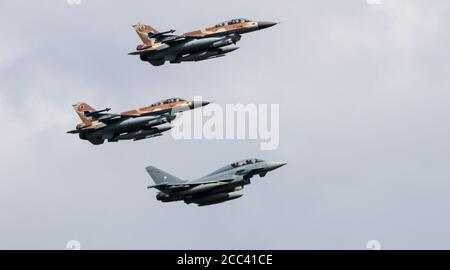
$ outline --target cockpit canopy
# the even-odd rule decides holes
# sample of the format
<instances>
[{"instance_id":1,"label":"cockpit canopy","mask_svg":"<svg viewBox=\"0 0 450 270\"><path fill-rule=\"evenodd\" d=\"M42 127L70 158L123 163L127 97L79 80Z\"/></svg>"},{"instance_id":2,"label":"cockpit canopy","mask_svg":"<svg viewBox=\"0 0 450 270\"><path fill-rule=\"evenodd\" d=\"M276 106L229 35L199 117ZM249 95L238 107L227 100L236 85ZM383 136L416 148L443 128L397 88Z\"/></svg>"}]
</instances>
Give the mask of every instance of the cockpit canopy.
<instances>
[{"instance_id":1,"label":"cockpit canopy","mask_svg":"<svg viewBox=\"0 0 450 270\"><path fill-rule=\"evenodd\" d=\"M168 104L181 101L185 101L184 99L178 98L171 98L161 101L155 103L150 106L158 106L166 104Z\"/></svg>"},{"instance_id":2,"label":"cockpit canopy","mask_svg":"<svg viewBox=\"0 0 450 270\"><path fill-rule=\"evenodd\" d=\"M246 165L253 164L261 162L263 162L263 160L255 159L246 159L248 160L244 160L237 162L231 164L231 167L235 168L240 167Z\"/></svg>"},{"instance_id":3,"label":"cockpit canopy","mask_svg":"<svg viewBox=\"0 0 450 270\"><path fill-rule=\"evenodd\" d=\"M228 25L236 24L241 23L250 22L252 21L244 18L237 18L239 19L234 19L220 23L215 26L216 27L222 27Z\"/></svg>"},{"instance_id":4,"label":"cockpit canopy","mask_svg":"<svg viewBox=\"0 0 450 270\"><path fill-rule=\"evenodd\" d=\"M233 169L233 168L237 168L245 165L258 163L260 162L264 162L263 160L257 159L246 159L248 160L244 160L237 162L233 163L217 170L209 174L208 176L214 175L220 173Z\"/></svg>"}]
</instances>

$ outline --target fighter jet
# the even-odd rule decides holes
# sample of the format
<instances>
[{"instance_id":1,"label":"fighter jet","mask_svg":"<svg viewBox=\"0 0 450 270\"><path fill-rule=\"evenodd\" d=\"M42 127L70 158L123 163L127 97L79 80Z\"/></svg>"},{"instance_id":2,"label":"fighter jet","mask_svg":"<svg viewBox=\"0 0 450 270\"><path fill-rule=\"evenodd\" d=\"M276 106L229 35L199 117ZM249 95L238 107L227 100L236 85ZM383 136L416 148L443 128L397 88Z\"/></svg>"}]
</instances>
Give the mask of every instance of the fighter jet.
<instances>
[{"instance_id":1,"label":"fighter jet","mask_svg":"<svg viewBox=\"0 0 450 270\"><path fill-rule=\"evenodd\" d=\"M83 102L79 102L73 105L73 107L80 118L82 122L76 126L75 130L69 131L66 133L75 134L79 134L80 139L87 140L95 145L103 144L105 140L112 142L116 142L122 140L133 140L135 141L160 136L166 131L172 128L171 123L176 117L178 113L208 105L210 102L202 101L189 101L179 98L171 98L153 104L149 106L116 114L107 113L112 109L108 108L97 111L87 104Z\"/></svg>"},{"instance_id":2,"label":"fighter jet","mask_svg":"<svg viewBox=\"0 0 450 270\"><path fill-rule=\"evenodd\" d=\"M287 164L283 162L270 162L258 159L248 159L242 161L236 162L226 166L198 179L190 180L184 180L176 177L155 167L151 166L147 167L146 170L154 181L155 185L149 186L148 188L155 188L161 191L157 194L156 199L162 202L184 201L187 205L193 203L201 206L212 205L239 198L244 195L240 192L244 186L250 184L250 179L256 175L263 177L270 171L275 170Z\"/></svg>"},{"instance_id":3,"label":"fighter jet","mask_svg":"<svg viewBox=\"0 0 450 270\"><path fill-rule=\"evenodd\" d=\"M241 38L242 34L260 30L276 25L277 23L271 22L255 21L241 18L235 19L220 23L212 27L207 28L185 33L180 35L174 35L175 30L172 29L167 31L159 32L151 26L141 23L134 25L133 26L143 43L138 46L135 52L128 53L131 55L139 55L141 60L148 62L155 66L163 65L167 60L171 63L176 63L198 61L202 61L224 56L228 53L238 49L235 45Z\"/></svg>"}]
</instances>

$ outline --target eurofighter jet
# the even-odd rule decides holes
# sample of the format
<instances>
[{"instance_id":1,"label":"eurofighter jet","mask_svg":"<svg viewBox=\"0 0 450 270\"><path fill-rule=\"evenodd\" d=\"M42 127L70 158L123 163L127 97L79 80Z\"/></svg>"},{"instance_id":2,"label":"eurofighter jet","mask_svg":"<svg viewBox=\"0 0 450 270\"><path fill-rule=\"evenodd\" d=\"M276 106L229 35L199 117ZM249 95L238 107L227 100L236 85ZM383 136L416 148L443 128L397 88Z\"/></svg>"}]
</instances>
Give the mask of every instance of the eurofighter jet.
<instances>
[{"instance_id":1,"label":"eurofighter jet","mask_svg":"<svg viewBox=\"0 0 450 270\"><path fill-rule=\"evenodd\" d=\"M247 33L267 28L275 25L278 23L270 22L254 21L242 18L235 19L220 23L215 26L178 35L173 34L176 30L171 30L160 32L148 25L140 23L133 26L143 43L137 46L137 50L128 54L133 55L139 55L141 60L148 62L155 66L163 65L167 60L171 63L176 63L198 61L208 60L224 56L228 53L238 49L235 45L241 39L241 35Z\"/></svg>"},{"instance_id":2,"label":"eurofighter jet","mask_svg":"<svg viewBox=\"0 0 450 270\"><path fill-rule=\"evenodd\" d=\"M208 105L210 102L200 101L189 101L179 98L171 98L153 104L149 106L124 112L117 114L108 113L111 109L96 110L84 102L79 102L73 105L73 107L83 123L76 125L76 129L67 132L71 134L79 134L80 139L87 140L95 145L103 144L105 140L112 142L116 142L122 140L131 140L135 141L160 136L166 131L172 128L171 123L176 117L178 113Z\"/></svg>"},{"instance_id":3,"label":"eurofighter jet","mask_svg":"<svg viewBox=\"0 0 450 270\"><path fill-rule=\"evenodd\" d=\"M250 179L256 175L263 177L270 171L275 170L287 164L283 162L271 162L258 159L249 159L237 162L226 166L198 179L190 180L183 180L152 166L145 168L155 183L156 184L147 188L155 188L159 190L156 199L162 202L184 201L187 205L193 203L201 206L212 205L239 198L244 195L240 191L247 185L251 183Z\"/></svg>"}]
</instances>

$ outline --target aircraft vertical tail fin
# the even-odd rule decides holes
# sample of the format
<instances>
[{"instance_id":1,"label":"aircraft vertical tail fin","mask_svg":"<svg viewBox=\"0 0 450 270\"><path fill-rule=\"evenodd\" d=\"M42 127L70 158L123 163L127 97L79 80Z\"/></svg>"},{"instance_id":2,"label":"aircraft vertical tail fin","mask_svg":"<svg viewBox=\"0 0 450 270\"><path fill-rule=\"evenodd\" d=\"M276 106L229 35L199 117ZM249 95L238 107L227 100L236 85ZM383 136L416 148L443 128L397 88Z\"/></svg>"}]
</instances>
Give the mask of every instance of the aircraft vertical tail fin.
<instances>
[{"instance_id":1,"label":"aircraft vertical tail fin","mask_svg":"<svg viewBox=\"0 0 450 270\"><path fill-rule=\"evenodd\" d=\"M138 23L135 25L133 25L133 27L145 45L152 45L154 41L154 39L150 39L148 36L149 33L156 34L158 33L158 31L149 25L147 25L143 23Z\"/></svg>"},{"instance_id":2,"label":"aircraft vertical tail fin","mask_svg":"<svg viewBox=\"0 0 450 270\"><path fill-rule=\"evenodd\" d=\"M167 184L171 185L176 184L181 184L187 182L168 173L157 168L152 166L148 166L146 169L148 173L156 184L158 185L163 184Z\"/></svg>"},{"instance_id":3,"label":"aircraft vertical tail fin","mask_svg":"<svg viewBox=\"0 0 450 270\"><path fill-rule=\"evenodd\" d=\"M94 111L96 110L86 103L82 102L75 103L77 104L72 105L74 109L84 124L89 125L92 123L92 117L87 117L85 114L85 112L96 112Z\"/></svg>"}]
</instances>

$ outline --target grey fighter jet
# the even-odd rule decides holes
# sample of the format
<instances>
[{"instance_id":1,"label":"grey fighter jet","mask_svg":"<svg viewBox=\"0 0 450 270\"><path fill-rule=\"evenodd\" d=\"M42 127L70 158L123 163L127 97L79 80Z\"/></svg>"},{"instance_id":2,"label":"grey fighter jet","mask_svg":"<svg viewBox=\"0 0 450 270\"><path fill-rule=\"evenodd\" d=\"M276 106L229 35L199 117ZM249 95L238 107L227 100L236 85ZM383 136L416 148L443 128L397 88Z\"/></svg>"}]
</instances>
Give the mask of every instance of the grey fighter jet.
<instances>
[{"instance_id":1,"label":"grey fighter jet","mask_svg":"<svg viewBox=\"0 0 450 270\"><path fill-rule=\"evenodd\" d=\"M198 179L190 180L184 180L176 177L155 167L151 166L145 168L156 184L147 188L157 188L160 192L156 195L157 200L164 202L183 201L187 204L193 203L201 206L212 205L239 198L244 195L240 192L244 186L250 184L250 179L256 175L263 177L270 171L275 170L287 164L283 162L271 162L258 159L249 159L230 164L207 175Z\"/></svg>"},{"instance_id":2,"label":"grey fighter jet","mask_svg":"<svg viewBox=\"0 0 450 270\"><path fill-rule=\"evenodd\" d=\"M241 18L219 23L214 26L189 32L179 35L174 35L175 30L159 32L149 25L139 23L133 26L143 43L137 46L137 50L128 54L133 55L139 55L141 60L148 62L155 66L163 65L167 60L171 63L194 62L218 58L239 48L234 45L241 39L241 35L247 33L267 28L278 24L273 22L255 21Z\"/></svg>"},{"instance_id":3,"label":"grey fighter jet","mask_svg":"<svg viewBox=\"0 0 450 270\"><path fill-rule=\"evenodd\" d=\"M83 102L79 102L73 105L75 110L82 122L75 127L77 129L67 132L71 134L79 134L80 139L87 140L95 145L103 144L105 140L112 142L116 142L122 140L133 140L135 141L159 136L164 132L172 128L171 121L173 121L178 113L208 105L210 102L202 101L189 101L179 98L171 98L153 104L149 106L116 114L108 113L109 108L97 111L87 104Z\"/></svg>"}]
</instances>

